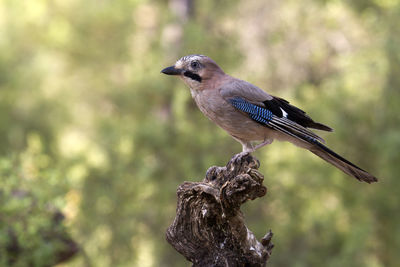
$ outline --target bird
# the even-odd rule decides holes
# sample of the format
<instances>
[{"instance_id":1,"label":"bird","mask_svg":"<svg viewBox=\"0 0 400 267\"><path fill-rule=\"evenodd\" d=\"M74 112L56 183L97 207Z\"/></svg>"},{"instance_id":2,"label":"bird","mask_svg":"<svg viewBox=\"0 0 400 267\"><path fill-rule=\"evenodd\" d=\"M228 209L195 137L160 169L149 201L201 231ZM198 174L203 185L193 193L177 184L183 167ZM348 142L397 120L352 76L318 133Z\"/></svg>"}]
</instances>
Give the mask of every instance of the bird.
<instances>
[{"instance_id":1,"label":"bird","mask_svg":"<svg viewBox=\"0 0 400 267\"><path fill-rule=\"evenodd\" d=\"M321 123L315 122L306 112L291 104L285 99L271 95L251 83L233 77L227 74L219 67L215 61L204 55L194 54L181 57L174 65L161 69L162 74L179 76L190 89L191 95L201 112L212 121L224 130L242 145L242 152L251 153L264 146L271 144L274 140L287 141L301 148L306 149L339 169L348 175L367 183L378 182L377 178L354 164L327 147L324 139L309 129L314 129L331 132L333 129Z\"/></svg>"}]
</instances>

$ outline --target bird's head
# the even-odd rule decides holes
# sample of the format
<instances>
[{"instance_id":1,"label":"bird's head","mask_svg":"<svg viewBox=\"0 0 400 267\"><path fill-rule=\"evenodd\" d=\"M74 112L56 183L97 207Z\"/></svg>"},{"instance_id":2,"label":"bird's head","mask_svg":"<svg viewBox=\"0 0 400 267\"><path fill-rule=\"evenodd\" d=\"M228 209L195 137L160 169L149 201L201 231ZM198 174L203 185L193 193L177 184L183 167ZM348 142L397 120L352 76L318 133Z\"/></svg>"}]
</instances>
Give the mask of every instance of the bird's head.
<instances>
[{"instance_id":1,"label":"bird's head","mask_svg":"<svg viewBox=\"0 0 400 267\"><path fill-rule=\"evenodd\" d=\"M202 55L189 55L181 58L172 66L165 68L161 72L168 75L179 75L188 86L192 89L198 90L204 88L204 83L215 78L219 75L224 75L224 72L222 70L213 60L206 56Z\"/></svg>"}]
</instances>

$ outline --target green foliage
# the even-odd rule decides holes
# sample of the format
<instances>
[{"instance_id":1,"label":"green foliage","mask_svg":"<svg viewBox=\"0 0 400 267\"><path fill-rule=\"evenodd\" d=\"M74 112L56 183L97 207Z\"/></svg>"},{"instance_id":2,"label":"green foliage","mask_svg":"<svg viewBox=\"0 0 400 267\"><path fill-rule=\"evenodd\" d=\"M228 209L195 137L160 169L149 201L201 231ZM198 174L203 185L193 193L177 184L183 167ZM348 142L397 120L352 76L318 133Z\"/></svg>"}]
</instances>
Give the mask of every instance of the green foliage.
<instances>
[{"instance_id":1,"label":"green foliage","mask_svg":"<svg viewBox=\"0 0 400 267\"><path fill-rule=\"evenodd\" d=\"M28 241L23 244L28 252L18 261L41 264L57 251L56 244L45 242L39 232L50 225L48 206L55 206L63 211L69 231L82 248L82 253L64 266L187 266L187 262L166 243L164 233L174 216L176 202L175 189L185 180L200 180L209 166L223 165L241 149L239 144L205 118L198 110L181 80L160 75L160 70L184 55L198 53L209 55L228 73L252 83L301 107L314 118L334 128L334 134L322 134L330 147L380 178L380 183L372 185L360 184L312 155L289 144L277 142L257 152L269 191L267 198L247 204L245 214L249 225L260 238L270 227L275 234L276 247L271 258L272 266L396 266L399 260L400 235L398 205L400 193L400 137L400 36L399 32L400 8L398 1L271 1L244 0L228 1L193 1L193 12L185 12L184 1L155 1L137 0L115 1L50 1L46 0L16 1L0 2L0 114L1 202L0 213L2 233L15 224L17 237ZM0 243L9 242L8 235L1 234ZM30 192L22 198L15 197L16 192ZM29 231L17 230L28 225Z\"/></svg>"},{"instance_id":2,"label":"green foliage","mask_svg":"<svg viewBox=\"0 0 400 267\"><path fill-rule=\"evenodd\" d=\"M23 160L23 164L18 160L11 160L3 158L0 161L0 175L2 187L0 193L0 266L49 266L59 262L63 254L69 251L71 244L75 252L77 248L73 243L66 231L65 227L61 222L63 217L55 205L63 200L54 196L60 191L60 179L56 173L52 172L46 172L40 173L33 169L31 162Z\"/></svg>"}]
</instances>

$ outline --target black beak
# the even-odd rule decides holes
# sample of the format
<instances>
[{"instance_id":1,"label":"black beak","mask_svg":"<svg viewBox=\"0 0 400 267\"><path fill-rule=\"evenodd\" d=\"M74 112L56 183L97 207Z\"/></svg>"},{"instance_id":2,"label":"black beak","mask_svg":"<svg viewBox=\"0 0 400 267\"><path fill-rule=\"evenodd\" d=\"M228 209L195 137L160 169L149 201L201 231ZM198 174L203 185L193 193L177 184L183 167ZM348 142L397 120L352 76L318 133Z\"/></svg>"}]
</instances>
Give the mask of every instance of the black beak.
<instances>
[{"instance_id":1,"label":"black beak","mask_svg":"<svg viewBox=\"0 0 400 267\"><path fill-rule=\"evenodd\" d=\"M183 72L181 71L183 70L175 68L175 66L171 66L169 67L168 67L162 70L161 72L168 75L179 75Z\"/></svg>"}]
</instances>

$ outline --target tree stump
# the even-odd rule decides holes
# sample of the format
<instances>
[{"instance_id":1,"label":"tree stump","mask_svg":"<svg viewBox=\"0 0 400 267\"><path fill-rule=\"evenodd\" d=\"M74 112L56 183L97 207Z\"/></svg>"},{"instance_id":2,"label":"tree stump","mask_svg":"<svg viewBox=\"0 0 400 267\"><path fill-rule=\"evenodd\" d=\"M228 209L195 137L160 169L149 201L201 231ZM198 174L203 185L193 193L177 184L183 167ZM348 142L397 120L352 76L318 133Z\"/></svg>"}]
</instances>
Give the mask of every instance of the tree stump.
<instances>
[{"instance_id":1,"label":"tree stump","mask_svg":"<svg viewBox=\"0 0 400 267\"><path fill-rule=\"evenodd\" d=\"M267 189L262 183L264 178L262 174L258 172L259 161L248 153L241 153L234 156L225 167L212 167L208 169L206 176L202 182L185 182L177 188L177 194L178 198L176 216L171 226L167 229L166 236L167 241L181 254L195 266L265 266L270 256L273 245L271 241L272 235L270 230L259 242L250 230L246 227L240 206L248 200L253 200L266 194Z\"/></svg>"}]
</instances>

